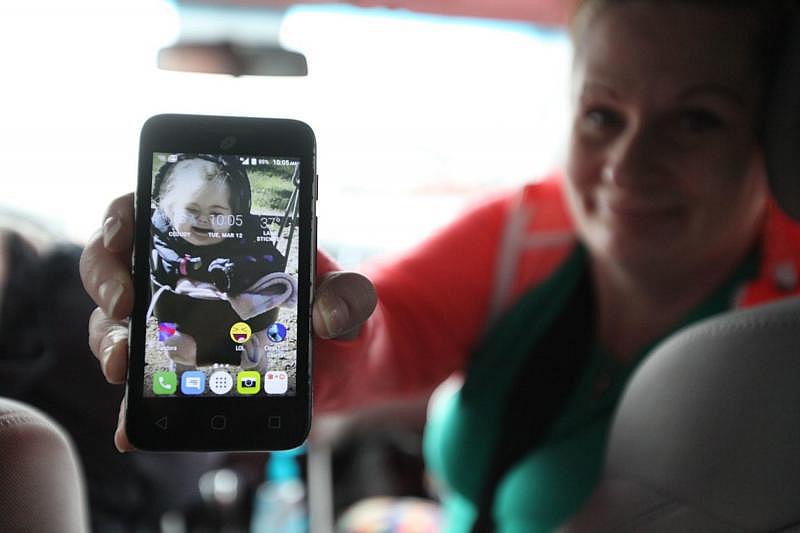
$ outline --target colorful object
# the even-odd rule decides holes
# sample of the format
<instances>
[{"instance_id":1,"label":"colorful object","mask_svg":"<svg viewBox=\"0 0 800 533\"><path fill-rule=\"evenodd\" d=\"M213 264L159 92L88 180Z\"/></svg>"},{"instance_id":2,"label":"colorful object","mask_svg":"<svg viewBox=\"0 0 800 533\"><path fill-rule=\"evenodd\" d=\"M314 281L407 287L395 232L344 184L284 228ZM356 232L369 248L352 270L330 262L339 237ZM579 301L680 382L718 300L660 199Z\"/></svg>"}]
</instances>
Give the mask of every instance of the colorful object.
<instances>
[{"instance_id":1,"label":"colorful object","mask_svg":"<svg viewBox=\"0 0 800 533\"><path fill-rule=\"evenodd\" d=\"M185 371L181 376L181 392L185 395L197 395L202 394L205 390L205 385L206 377L204 372L200 371Z\"/></svg>"},{"instance_id":2,"label":"colorful object","mask_svg":"<svg viewBox=\"0 0 800 533\"><path fill-rule=\"evenodd\" d=\"M252 395L257 394L260 390L261 377L258 371L242 371L237 374L237 393L244 395Z\"/></svg>"},{"instance_id":3,"label":"colorful object","mask_svg":"<svg viewBox=\"0 0 800 533\"><path fill-rule=\"evenodd\" d=\"M237 343L242 344L246 342L251 338L252 332L250 327L247 323L243 322L237 322L231 326L230 331L230 336L233 341Z\"/></svg>"},{"instance_id":4,"label":"colorful object","mask_svg":"<svg viewBox=\"0 0 800 533\"><path fill-rule=\"evenodd\" d=\"M177 331L177 324L172 322L158 322L158 340L161 342L165 342L169 338L173 336Z\"/></svg>"},{"instance_id":5,"label":"colorful object","mask_svg":"<svg viewBox=\"0 0 800 533\"><path fill-rule=\"evenodd\" d=\"M287 330L284 324L276 322L272 324L268 327L267 334L269 338L272 342L280 342L285 340L287 334Z\"/></svg>"},{"instance_id":6,"label":"colorful object","mask_svg":"<svg viewBox=\"0 0 800 533\"><path fill-rule=\"evenodd\" d=\"M174 395L177 390L177 376L175 372L163 371L154 372L152 387L154 394L159 395Z\"/></svg>"}]
</instances>

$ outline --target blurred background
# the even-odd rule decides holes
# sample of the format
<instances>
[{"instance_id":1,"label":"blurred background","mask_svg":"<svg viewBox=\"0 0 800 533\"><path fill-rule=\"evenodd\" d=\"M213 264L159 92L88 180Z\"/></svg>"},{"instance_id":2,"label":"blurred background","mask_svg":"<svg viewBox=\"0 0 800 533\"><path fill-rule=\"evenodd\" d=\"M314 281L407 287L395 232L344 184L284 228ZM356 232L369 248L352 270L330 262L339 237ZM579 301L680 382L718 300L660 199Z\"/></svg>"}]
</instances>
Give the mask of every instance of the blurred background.
<instances>
[{"instance_id":1,"label":"blurred background","mask_svg":"<svg viewBox=\"0 0 800 533\"><path fill-rule=\"evenodd\" d=\"M511 186L533 179L554 166L563 150L569 46L563 32L520 21L422 14L398 9L362 8L345 5L294 5L278 8L217 2L166 2L162 0L36 0L28 2L4 2L0 8L0 46L4 75L0 113L0 154L3 160L0 206L35 214L70 239L82 243L98 226L108 200L135 187L138 132L146 117L165 112L299 118L311 125L317 135L320 182L319 233L321 245L351 267L371 254L410 246L490 188ZM238 76L168 71L158 68L158 50L179 42L228 43L301 52L307 61L307 76Z\"/></svg>"},{"instance_id":2,"label":"blurred background","mask_svg":"<svg viewBox=\"0 0 800 533\"><path fill-rule=\"evenodd\" d=\"M215 2L147 0L31 0L0 3L0 54L3 73L0 106L0 226L46 241L37 253L9 240L5 253L19 290L3 294L2 325L9 337L0 348L0 395L17 397L46 411L71 432L84 463L94 530L118 532L251 531L331 531L337 521L342 531L383 531L380 520L401 514L412 531L435 531L435 489L426 482L419 450L426 399L342 417L316 418L309 447L288 456L189 454L118 454L111 443L122 388L105 384L86 345L85 324L93 305L82 291L76 268L80 247L100 225L108 201L135 188L139 129L148 117L162 112L296 118L307 122L317 134L319 177L319 244L345 268L356 269L364 260L410 247L489 192L532 181L559 165L565 149L570 48L564 30L530 21L559 22L558 16L542 15L536 6L556 3L519 0L492 2L419 0L297 4L289 0L219 0ZM269 520L277 504L298 521L277 526ZM352 507L370 496L415 497L419 500L371 500L354 511ZM19 338L35 339L23 354ZM24 313L14 305L31 301Z\"/></svg>"}]
</instances>

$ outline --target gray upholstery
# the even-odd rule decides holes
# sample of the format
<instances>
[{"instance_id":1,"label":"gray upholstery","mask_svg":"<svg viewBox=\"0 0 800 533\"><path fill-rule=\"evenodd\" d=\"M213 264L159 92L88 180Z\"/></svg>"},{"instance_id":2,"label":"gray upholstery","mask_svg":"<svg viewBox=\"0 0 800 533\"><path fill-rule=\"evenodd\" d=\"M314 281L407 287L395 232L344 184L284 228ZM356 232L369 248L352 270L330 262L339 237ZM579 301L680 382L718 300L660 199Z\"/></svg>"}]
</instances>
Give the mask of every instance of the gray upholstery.
<instances>
[{"instance_id":1,"label":"gray upholstery","mask_svg":"<svg viewBox=\"0 0 800 533\"><path fill-rule=\"evenodd\" d=\"M681 532L789 531L800 527L800 299L795 298L758 308L725 314L690 327L665 341L636 372L622 398L611 431L603 480L584 509L566 526L565 531L611 532L616 531Z\"/></svg>"},{"instance_id":2,"label":"gray upholstery","mask_svg":"<svg viewBox=\"0 0 800 533\"><path fill-rule=\"evenodd\" d=\"M86 497L80 467L69 438L52 420L38 410L16 401L0 398L0 488L0 531L20 533L59 532L78 532L88 531L88 515L86 507Z\"/></svg>"}]
</instances>

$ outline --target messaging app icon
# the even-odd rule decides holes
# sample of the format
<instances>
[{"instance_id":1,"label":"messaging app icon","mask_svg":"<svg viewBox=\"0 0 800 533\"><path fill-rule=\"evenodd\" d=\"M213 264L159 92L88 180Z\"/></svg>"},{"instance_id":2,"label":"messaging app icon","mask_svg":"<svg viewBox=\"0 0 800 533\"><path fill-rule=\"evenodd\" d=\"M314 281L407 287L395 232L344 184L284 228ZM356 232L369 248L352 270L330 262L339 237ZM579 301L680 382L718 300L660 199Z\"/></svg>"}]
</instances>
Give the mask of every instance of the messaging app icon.
<instances>
[{"instance_id":1,"label":"messaging app icon","mask_svg":"<svg viewBox=\"0 0 800 533\"><path fill-rule=\"evenodd\" d=\"M209 378L209 389L215 394L220 395L228 393L233 388L233 378L230 373L223 371L214 371Z\"/></svg>"},{"instance_id":2,"label":"messaging app icon","mask_svg":"<svg viewBox=\"0 0 800 533\"><path fill-rule=\"evenodd\" d=\"M250 339L252 332L250 327L247 323L243 322L237 322L231 326L230 331L230 336L233 341L237 343L242 344L246 342Z\"/></svg>"},{"instance_id":3,"label":"messaging app icon","mask_svg":"<svg viewBox=\"0 0 800 533\"><path fill-rule=\"evenodd\" d=\"M163 371L156 371L153 376L153 382L152 386L154 394L159 395L174 395L177 390L177 376L175 372Z\"/></svg>"},{"instance_id":4,"label":"messaging app icon","mask_svg":"<svg viewBox=\"0 0 800 533\"><path fill-rule=\"evenodd\" d=\"M185 395L198 395L203 393L205 389L205 379L206 377L204 373L200 371L186 371L181 376L181 392Z\"/></svg>"},{"instance_id":5,"label":"messaging app icon","mask_svg":"<svg viewBox=\"0 0 800 533\"><path fill-rule=\"evenodd\" d=\"M244 395L252 395L258 393L260 389L260 373L257 371L242 371L237 374L237 393Z\"/></svg>"}]
</instances>

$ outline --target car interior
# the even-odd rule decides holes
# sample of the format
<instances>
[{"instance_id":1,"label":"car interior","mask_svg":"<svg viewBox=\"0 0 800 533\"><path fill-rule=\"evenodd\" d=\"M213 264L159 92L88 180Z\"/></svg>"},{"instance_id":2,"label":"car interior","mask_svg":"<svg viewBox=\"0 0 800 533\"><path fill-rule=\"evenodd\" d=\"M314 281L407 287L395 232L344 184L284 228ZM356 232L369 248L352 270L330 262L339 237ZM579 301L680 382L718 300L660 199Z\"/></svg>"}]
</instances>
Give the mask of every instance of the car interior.
<instances>
[{"instance_id":1,"label":"car interior","mask_svg":"<svg viewBox=\"0 0 800 533\"><path fill-rule=\"evenodd\" d=\"M569 64L566 2L555 0L484 2L473 0L360 0L345 4L283 0L155 0L123 8L129 27L99 1L47 3L43 12L0 7L0 18L20 26L14 39L33 33L44 46L28 51L7 37L2 54L13 56L21 87L36 69L48 71L48 83L63 82L67 96L88 92L78 109L59 97L50 103L40 86L13 93L14 102L0 105L24 133L0 126L4 159L24 159L11 173L32 167L48 177L70 166L83 169L92 196L79 197L63 178L39 182L5 178L0 211L0 280L6 281L13 269L41 282L34 294L0 290L0 329L35 338L42 357L0 358L0 531L248 531L268 454L186 454L150 457L116 453L112 440L122 388L105 383L82 335L93 304L81 289L76 260L109 199L133 187L136 133L145 117L160 111L230 114L263 114L306 119L318 131L320 187L320 244L345 268L404 249L441 225L491 186L507 187L557 166L563 148L551 140L566 128L564 102ZM560 529L565 532L800 531L800 300L791 298L752 309L729 312L685 328L661 343L630 381L614 416L602 479L585 507ZM391 496L420 504L436 500L421 459L421 434L430 395L316 419L300 463L310 532L344 531L347 508L367 498ZM800 219L800 19L771 99L765 146L771 193L787 215ZM74 39L81 44L76 74L66 65L40 62ZM46 328L25 329L41 319L40 311L12 307L22 301L44 302L59 318ZM70 77L103 72L102 98ZM800 264L775 271L775 284L798 285ZM117 144L96 149L81 120ZM540 140L546 156L519 157L532 138ZM508 109L473 103L485 92L487 101L509 96ZM35 136L43 121L60 122L28 146L20 139ZM57 284L38 278L45 263L58 271ZM515 140L489 144L499 129ZM58 147L64 136L79 137L69 150ZM373 177L383 166L394 166L383 182ZM147 103L125 103L141 88ZM46 386L40 376L56 376L58 387ZM464 88L464 95L454 97L449 81ZM461 125L466 109L476 124ZM426 523L411 531L436 531ZM116 107L132 108L115 119ZM121 39L133 48L114 48ZM120 85L135 82L133 91Z\"/></svg>"}]
</instances>

